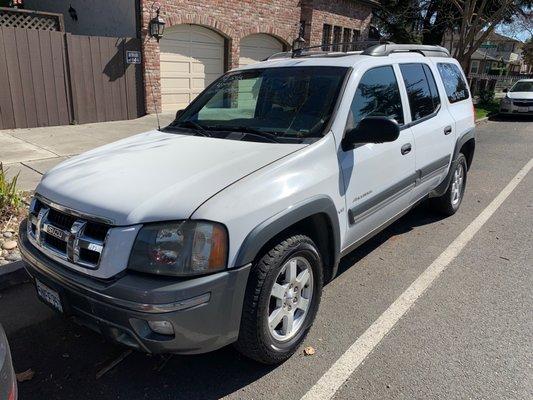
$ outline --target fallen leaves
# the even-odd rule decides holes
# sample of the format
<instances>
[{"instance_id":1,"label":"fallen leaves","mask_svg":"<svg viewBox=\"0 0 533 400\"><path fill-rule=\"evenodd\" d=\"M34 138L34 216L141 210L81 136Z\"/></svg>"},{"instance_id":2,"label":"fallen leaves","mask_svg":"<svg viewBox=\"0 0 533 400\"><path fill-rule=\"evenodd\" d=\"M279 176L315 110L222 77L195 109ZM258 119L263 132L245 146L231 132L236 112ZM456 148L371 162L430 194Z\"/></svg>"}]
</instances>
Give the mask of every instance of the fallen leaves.
<instances>
[{"instance_id":1,"label":"fallen leaves","mask_svg":"<svg viewBox=\"0 0 533 400\"><path fill-rule=\"evenodd\" d=\"M316 351L315 350L312 346L308 346L304 348L304 355L309 356L314 355Z\"/></svg>"},{"instance_id":2,"label":"fallen leaves","mask_svg":"<svg viewBox=\"0 0 533 400\"><path fill-rule=\"evenodd\" d=\"M18 383L31 380L34 376L35 373L31 368L27 370L20 373L17 373L16 376Z\"/></svg>"}]
</instances>

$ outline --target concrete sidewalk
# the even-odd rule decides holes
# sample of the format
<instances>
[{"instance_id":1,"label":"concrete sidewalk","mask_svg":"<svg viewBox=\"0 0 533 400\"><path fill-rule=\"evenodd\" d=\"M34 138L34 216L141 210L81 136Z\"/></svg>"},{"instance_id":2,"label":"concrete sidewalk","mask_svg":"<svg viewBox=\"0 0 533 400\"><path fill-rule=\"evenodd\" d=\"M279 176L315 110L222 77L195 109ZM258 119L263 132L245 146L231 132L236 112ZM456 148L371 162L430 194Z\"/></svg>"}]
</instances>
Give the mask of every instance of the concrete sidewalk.
<instances>
[{"instance_id":1,"label":"concrete sidewalk","mask_svg":"<svg viewBox=\"0 0 533 400\"><path fill-rule=\"evenodd\" d=\"M96 147L139 133L153 129L157 126L156 115L149 115L133 120L118 121L77 125L60 126L24 129L0 130L0 160L8 170L7 176L11 177L19 173L18 187L23 190L33 190L36 186L45 172L67 158L84 152ZM166 125L174 118L174 114L167 113L160 116L161 126Z\"/></svg>"}]
</instances>

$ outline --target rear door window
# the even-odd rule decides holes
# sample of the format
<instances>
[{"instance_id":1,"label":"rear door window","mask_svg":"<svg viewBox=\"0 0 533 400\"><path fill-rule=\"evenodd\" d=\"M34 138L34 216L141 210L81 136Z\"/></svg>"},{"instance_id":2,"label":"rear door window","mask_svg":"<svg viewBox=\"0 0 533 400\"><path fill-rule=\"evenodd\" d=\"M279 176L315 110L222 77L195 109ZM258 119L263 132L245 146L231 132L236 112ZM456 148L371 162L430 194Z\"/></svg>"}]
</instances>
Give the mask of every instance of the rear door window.
<instances>
[{"instance_id":1,"label":"rear door window","mask_svg":"<svg viewBox=\"0 0 533 400\"><path fill-rule=\"evenodd\" d=\"M427 65L419 63L411 63L407 64L401 64L400 68L408 96L411 113L412 122L419 120L437 111L440 106L440 101L436 85L431 71Z\"/></svg>"},{"instance_id":2,"label":"rear door window","mask_svg":"<svg viewBox=\"0 0 533 400\"><path fill-rule=\"evenodd\" d=\"M459 68L457 65L449 63L438 63L437 66L438 70L443 82L448 99L452 103L464 100L469 98L469 93L467 85Z\"/></svg>"},{"instance_id":3,"label":"rear door window","mask_svg":"<svg viewBox=\"0 0 533 400\"><path fill-rule=\"evenodd\" d=\"M384 116L397 121L400 125L404 123L401 98L399 89L395 74L392 66L383 66L373 68L365 72L359 83L351 105L346 129L354 128L363 118L369 116Z\"/></svg>"}]
</instances>

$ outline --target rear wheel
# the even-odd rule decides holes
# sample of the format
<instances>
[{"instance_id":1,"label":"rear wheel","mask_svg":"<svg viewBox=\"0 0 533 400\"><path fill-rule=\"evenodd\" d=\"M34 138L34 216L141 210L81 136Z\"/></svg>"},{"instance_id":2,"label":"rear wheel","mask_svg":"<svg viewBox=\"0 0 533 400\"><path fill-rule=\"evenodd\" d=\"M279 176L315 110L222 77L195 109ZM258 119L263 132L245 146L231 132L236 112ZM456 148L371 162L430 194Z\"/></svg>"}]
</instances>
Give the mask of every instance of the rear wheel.
<instances>
[{"instance_id":1,"label":"rear wheel","mask_svg":"<svg viewBox=\"0 0 533 400\"><path fill-rule=\"evenodd\" d=\"M323 281L322 261L315 244L309 237L302 235L295 235L282 240L269 250L252 268L245 296L239 336L236 347L244 355L260 362L268 364L275 364L286 360L293 354L304 339L315 318L320 300Z\"/></svg>"},{"instance_id":2,"label":"rear wheel","mask_svg":"<svg viewBox=\"0 0 533 400\"><path fill-rule=\"evenodd\" d=\"M448 216L453 215L459 208L463 198L466 186L467 170L467 164L465 156L461 153L458 156L457 161L451 172L452 176L450 183L446 192L441 196L430 199L431 208L438 212Z\"/></svg>"}]
</instances>

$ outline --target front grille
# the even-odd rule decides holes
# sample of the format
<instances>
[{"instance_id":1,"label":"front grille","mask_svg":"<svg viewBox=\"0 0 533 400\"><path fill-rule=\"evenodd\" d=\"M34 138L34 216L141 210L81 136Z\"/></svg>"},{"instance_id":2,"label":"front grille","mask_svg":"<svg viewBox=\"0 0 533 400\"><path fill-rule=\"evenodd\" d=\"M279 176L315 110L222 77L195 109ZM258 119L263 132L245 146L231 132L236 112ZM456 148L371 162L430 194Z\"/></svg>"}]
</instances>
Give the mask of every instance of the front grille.
<instances>
[{"instance_id":1,"label":"front grille","mask_svg":"<svg viewBox=\"0 0 533 400\"><path fill-rule=\"evenodd\" d=\"M525 107L533 107L533 100L514 100L513 103L514 106Z\"/></svg>"},{"instance_id":2,"label":"front grille","mask_svg":"<svg viewBox=\"0 0 533 400\"><path fill-rule=\"evenodd\" d=\"M31 201L27 232L30 241L44 252L68 262L85 268L94 269L98 267L108 231L111 227L103 223L81 218L68 212L55 208L43 200L35 197Z\"/></svg>"}]
</instances>

